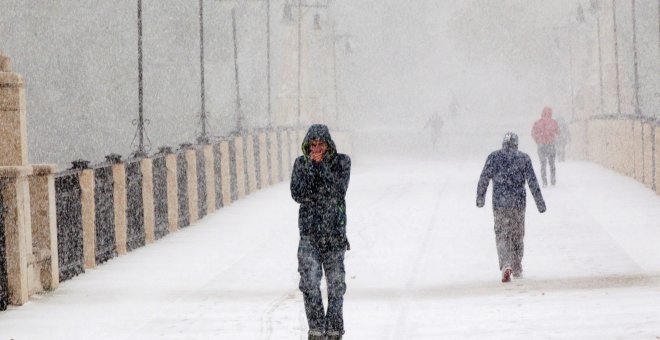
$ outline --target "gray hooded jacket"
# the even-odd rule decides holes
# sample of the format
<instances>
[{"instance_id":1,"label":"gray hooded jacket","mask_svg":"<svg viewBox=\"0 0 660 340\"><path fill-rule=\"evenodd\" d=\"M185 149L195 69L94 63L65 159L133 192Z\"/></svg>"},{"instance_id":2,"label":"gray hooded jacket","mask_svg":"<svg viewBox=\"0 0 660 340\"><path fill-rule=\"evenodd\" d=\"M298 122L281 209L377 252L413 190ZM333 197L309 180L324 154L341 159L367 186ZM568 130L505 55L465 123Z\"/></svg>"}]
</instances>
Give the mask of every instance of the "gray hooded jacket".
<instances>
[{"instance_id":1,"label":"gray hooded jacket","mask_svg":"<svg viewBox=\"0 0 660 340\"><path fill-rule=\"evenodd\" d=\"M349 182L351 161L348 155L337 153L335 144L330 135L328 127L320 124L310 126L302 144L303 155L297 158L293 168L290 186L292 198L300 204L299 213L299 229L301 237L306 236L311 238L313 244L324 249L337 249L349 247L346 235L346 208L345 197ZM323 160L319 162L312 161L310 157L310 140L319 139L325 141L328 147Z\"/></svg>"}]
</instances>

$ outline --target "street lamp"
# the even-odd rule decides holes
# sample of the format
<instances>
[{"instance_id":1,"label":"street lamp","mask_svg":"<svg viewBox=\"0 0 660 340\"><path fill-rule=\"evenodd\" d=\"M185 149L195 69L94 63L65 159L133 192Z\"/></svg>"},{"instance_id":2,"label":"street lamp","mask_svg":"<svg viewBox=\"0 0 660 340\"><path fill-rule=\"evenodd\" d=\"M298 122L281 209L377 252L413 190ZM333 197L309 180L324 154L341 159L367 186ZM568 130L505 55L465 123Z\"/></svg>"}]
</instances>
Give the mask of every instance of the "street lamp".
<instances>
[{"instance_id":1,"label":"street lamp","mask_svg":"<svg viewBox=\"0 0 660 340\"><path fill-rule=\"evenodd\" d=\"M334 24L333 26L332 52L333 56L333 77L334 83L335 109L335 120L338 124L339 120L339 92L338 87L337 64L337 60L336 43L342 39L346 39L344 53L347 54L352 54L352 49L350 43L350 38L353 36L349 34L336 34Z\"/></svg>"},{"instance_id":2,"label":"street lamp","mask_svg":"<svg viewBox=\"0 0 660 340\"><path fill-rule=\"evenodd\" d=\"M232 8L231 12L232 18L232 32L234 52L235 83L236 102L237 116L237 126L236 128L238 133L242 133L244 129L243 122L243 113L241 105L240 89L239 82L238 54L238 47L236 27L235 8Z\"/></svg>"},{"instance_id":3,"label":"street lamp","mask_svg":"<svg viewBox=\"0 0 660 340\"><path fill-rule=\"evenodd\" d=\"M637 34L636 11L636 1L632 0L632 18L633 42L632 40L633 47L634 69L634 84L635 106L635 115L641 115L642 113L640 108L639 95L639 73L637 39Z\"/></svg>"},{"instance_id":4,"label":"street lamp","mask_svg":"<svg viewBox=\"0 0 660 340\"><path fill-rule=\"evenodd\" d=\"M289 3L285 4L284 11L284 17L286 21L291 22L292 17L291 8L296 5L298 11L297 32L298 47L297 74L297 125L301 126L301 84L302 62L302 20L303 14L302 12L303 8L328 8L329 6L326 0L326 4L307 4L302 2L302 0L297 0L297 4ZM315 28L321 29L320 22L320 15L317 13L314 18Z\"/></svg>"},{"instance_id":5,"label":"street lamp","mask_svg":"<svg viewBox=\"0 0 660 340\"><path fill-rule=\"evenodd\" d=\"M209 137L207 132L207 128L208 120L206 111L205 106L205 84L204 61L204 37L203 4L203 0L199 0L199 18L200 50L200 90L201 108L200 117L201 131L200 136L196 139L199 144L203 143L205 144L209 142Z\"/></svg>"},{"instance_id":6,"label":"street lamp","mask_svg":"<svg viewBox=\"0 0 660 340\"><path fill-rule=\"evenodd\" d=\"M242 0L245 1L266 2L266 33L267 37L266 41L267 61L267 103L268 118L267 127L272 128L272 90L271 67L271 0ZM242 114L239 84L238 51L238 42L236 26L235 7L232 10L232 27L234 50L235 83L236 89L236 102L238 118L237 119L237 128L240 132L243 128L243 119ZM231 1L233 0L216 0L220 2Z\"/></svg>"},{"instance_id":7,"label":"street lamp","mask_svg":"<svg viewBox=\"0 0 660 340\"><path fill-rule=\"evenodd\" d=\"M603 83L603 66L602 57L601 34L601 29L599 11L600 7L597 0L591 0L590 7L590 11L596 18L597 32L598 52L599 74L599 80L600 102L600 113L602 114L604 110Z\"/></svg>"},{"instance_id":8,"label":"street lamp","mask_svg":"<svg viewBox=\"0 0 660 340\"><path fill-rule=\"evenodd\" d=\"M566 39L568 47L569 77L569 86L571 105L571 120L575 120L575 111L574 96L575 98L574 87L573 53L572 44L571 34L572 28L568 24L563 26L554 26L553 29L560 32L560 37L555 37L555 42L557 49L561 49L561 38Z\"/></svg>"},{"instance_id":9,"label":"street lamp","mask_svg":"<svg viewBox=\"0 0 660 340\"><path fill-rule=\"evenodd\" d=\"M614 46L615 68L616 81L617 101L617 114L621 114L621 94L620 83L619 64L619 60L617 27L616 4L615 0L612 0L612 12L613 24Z\"/></svg>"},{"instance_id":10,"label":"street lamp","mask_svg":"<svg viewBox=\"0 0 660 340\"><path fill-rule=\"evenodd\" d=\"M142 40L142 0L137 0L137 20L138 42L138 118L132 122L134 126L137 125L136 137L138 138L138 144L136 149L133 153L133 157L147 157L147 151L145 145L145 138L147 138L145 131L145 124L148 124L148 120L145 121L144 117L143 102L143 63Z\"/></svg>"}]
</instances>

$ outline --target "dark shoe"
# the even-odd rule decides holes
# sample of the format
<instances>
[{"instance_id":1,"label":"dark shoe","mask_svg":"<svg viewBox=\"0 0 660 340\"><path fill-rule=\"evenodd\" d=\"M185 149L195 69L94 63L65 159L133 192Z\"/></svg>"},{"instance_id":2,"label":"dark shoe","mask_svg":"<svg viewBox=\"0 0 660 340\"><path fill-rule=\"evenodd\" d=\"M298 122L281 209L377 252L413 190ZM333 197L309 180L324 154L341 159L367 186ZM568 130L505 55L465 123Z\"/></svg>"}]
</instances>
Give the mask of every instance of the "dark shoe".
<instances>
[{"instance_id":1,"label":"dark shoe","mask_svg":"<svg viewBox=\"0 0 660 340\"><path fill-rule=\"evenodd\" d=\"M308 333L308 340L325 340L325 333L321 330L309 330Z\"/></svg>"},{"instance_id":2,"label":"dark shoe","mask_svg":"<svg viewBox=\"0 0 660 340\"><path fill-rule=\"evenodd\" d=\"M329 340L341 340L344 332L342 331L335 331L331 330L326 332L326 339Z\"/></svg>"},{"instance_id":3,"label":"dark shoe","mask_svg":"<svg viewBox=\"0 0 660 340\"><path fill-rule=\"evenodd\" d=\"M502 277L501 281L504 283L509 282L511 281L512 269L509 267L507 267L503 269L502 273Z\"/></svg>"},{"instance_id":4,"label":"dark shoe","mask_svg":"<svg viewBox=\"0 0 660 340\"><path fill-rule=\"evenodd\" d=\"M512 275L513 275L513 278L519 279L523 277L522 271L514 271Z\"/></svg>"}]
</instances>

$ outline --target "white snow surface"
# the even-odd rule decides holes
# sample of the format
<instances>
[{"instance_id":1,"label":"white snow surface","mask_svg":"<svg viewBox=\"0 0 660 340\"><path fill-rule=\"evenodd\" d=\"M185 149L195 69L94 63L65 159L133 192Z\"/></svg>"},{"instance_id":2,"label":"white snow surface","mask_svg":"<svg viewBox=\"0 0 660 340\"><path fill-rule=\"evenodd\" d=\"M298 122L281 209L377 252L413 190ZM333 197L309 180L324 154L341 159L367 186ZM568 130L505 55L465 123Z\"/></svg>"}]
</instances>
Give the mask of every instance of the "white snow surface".
<instances>
[{"instance_id":1,"label":"white snow surface","mask_svg":"<svg viewBox=\"0 0 660 340\"><path fill-rule=\"evenodd\" d=\"M357 160L353 165L348 194L348 234L352 249L346 254L347 286L344 314L347 339L660 339L660 197L638 182L588 162L558 163L558 186L542 189L549 211L539 214L528 192L524 264L524 278L508 283L500 283L489 191L486 208L475 207L477 181L483 161ZM56 291L35 296L26 304L0 313L0 339L306 339L307 326L297 280L297 205L291 198L287 181L259 191L208 216L197 223L62 283Z\"/></svg>"}]
</instances>

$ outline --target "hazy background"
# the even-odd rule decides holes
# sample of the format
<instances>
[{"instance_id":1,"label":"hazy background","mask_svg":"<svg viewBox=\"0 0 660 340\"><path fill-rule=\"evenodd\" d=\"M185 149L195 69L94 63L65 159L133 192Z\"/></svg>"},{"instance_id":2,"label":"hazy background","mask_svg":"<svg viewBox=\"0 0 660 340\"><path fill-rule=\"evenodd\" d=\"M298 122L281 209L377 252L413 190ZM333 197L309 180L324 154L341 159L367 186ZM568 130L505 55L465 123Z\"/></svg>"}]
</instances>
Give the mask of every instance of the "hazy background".
<instances>
[{"instance_id":1,"label":"hazy background","mask_svg":"<svg viewBox=\"0 0 660 340\"><path fill-rule=\"evenodd\" d=\"M535 148L529 136L530 128L544 106L553 106L555 114L573 119L574 111L584 109L581 100L571 102L571 78L593 81L598 78L591 59L571 66L569 56L594 55L594 44L572 40L573 50L569 50L571 36L579 28L585 36L595 35L595 22L588 12L590 0L332 0L327 8L305 7L302 12L301 127L317 121L353 133L355 156L373 154L402 155L418 154L429 155L430 130L426 125L432 112L439 111L444 121L441 156L481 156L498 147L505 131L518 132L523 150L532 153ZM76 157L99 161L111 151L129 155L136 127L132 124L138 113L136 1L78 0L4 0L0 18L0 50L12 58L13 69L26 79L30 162L54 162L65 168ZM237 128L231 9L236 9L240 95L247 129L266 128L270 119L277 126L297 126L297 8L293 7L293 21L286 20L285 7L298 1L271 0L271 87L272 117L268 116L266 34L266 2L255 0L233 1L204 0L204 18L206 103L211 135L226 136ZM199 2L194 0L143 0L144 109L152 152L159 146L193 142L200 131ZM649 49L657 48L652 38L657 36L657 3L653 0L639 0L638 11ZM653 100L643 103L649 110L658 111L658 72L642 72L641 79L655 85L644 89ZM584 8L588 24L576 26L578 5ZM641 60L648 70L658 70L657 58ZM325 5L326 1L307 0L306 5ZM320 29L314 29L314 15L319 14ZM626 4L622 4L620 16L625 19ZM627 48L621 58L630 58ZM643 25L645 16L652 25Z\"/></svg>"},{"instance_id":2,"label":"hazy background","mask_svg":"<svg viewBox=\"0 0 660 340\"><path fill-rule=\"evenodd\" d=\"M516 131L522 139L521 147L533 152L529 136L533 120L539 117L543 106L552 106L558 114L569 114L570 97L568 75L567 52L557 48L553 38L559 34L552 26L566 25L570 19L568 15L577 5L577 1L372 1L354 1L340 20L350 31L356 32L355 67L363 78L351 91L355 111L364 113L357 121L362 128L383 130L400 129L408 130L399 143L429 143L429 128L423 129L433 111L440 111L444 118L443 141L450 154L467 152L481 154L498 147L505 131Z\"/></svg>"}]
</instances>

